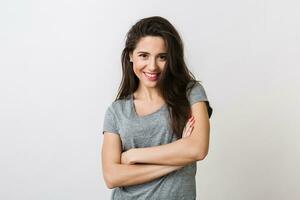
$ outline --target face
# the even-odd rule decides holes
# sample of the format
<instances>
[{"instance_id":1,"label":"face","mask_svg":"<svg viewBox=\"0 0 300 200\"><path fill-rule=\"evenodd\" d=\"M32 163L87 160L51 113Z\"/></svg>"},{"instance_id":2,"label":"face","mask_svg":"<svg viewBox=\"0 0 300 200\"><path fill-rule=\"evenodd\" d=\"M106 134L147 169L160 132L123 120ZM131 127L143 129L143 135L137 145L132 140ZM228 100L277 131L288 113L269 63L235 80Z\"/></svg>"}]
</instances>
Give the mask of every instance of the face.
<instances>
[{"instance_id":1,"label":"face","mask_svg":"<svg viewBox=\"0 0 300 200\"><path fill-rule=\"evenodd\" d=\"M139 79L141 84L142 84L146 87L155 87L158 79L165 66L167 55L165 44L163 38L158 36L146 36L141 38L133 52L130 55L130 60L133 64L133 70L135 74Z\"/></svg>"}]
</instances>

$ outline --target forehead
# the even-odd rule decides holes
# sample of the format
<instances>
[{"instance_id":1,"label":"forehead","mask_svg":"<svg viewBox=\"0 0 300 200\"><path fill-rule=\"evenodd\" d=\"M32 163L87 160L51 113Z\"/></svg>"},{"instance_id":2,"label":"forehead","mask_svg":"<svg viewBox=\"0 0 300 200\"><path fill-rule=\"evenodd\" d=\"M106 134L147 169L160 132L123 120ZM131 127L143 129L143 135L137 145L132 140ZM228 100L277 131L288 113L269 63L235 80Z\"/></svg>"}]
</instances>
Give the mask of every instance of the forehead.
<instances>
[{"instance_id":1,"label":"forehead","mask_svg":"<svg viewBox=\"0 0 300 200\"><path fill-rule=\"evenodd\" d=\"M145 36L147 37L142 37L137 44L135 50L133 51L139 52L137 51L142 51L152 53L164 53L166 52L166 48L165 43L162 37L156 36Z\"/></svg>"}]
</instances>

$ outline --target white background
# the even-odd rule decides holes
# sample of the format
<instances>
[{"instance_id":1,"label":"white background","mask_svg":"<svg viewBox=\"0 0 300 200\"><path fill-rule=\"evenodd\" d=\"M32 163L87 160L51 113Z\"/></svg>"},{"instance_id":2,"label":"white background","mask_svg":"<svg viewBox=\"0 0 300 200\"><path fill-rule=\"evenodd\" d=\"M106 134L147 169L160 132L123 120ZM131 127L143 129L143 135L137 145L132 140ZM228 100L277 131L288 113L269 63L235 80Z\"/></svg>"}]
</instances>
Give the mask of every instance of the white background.
<instances>
[{"instance_id":1,"label":"white background","mask_svg":"<svg viewBox=\"0 0 300 200\"><path fill-rule=\"evenodd\" d=\"M0 96L1 139L0 144L0 199L11 200L84 200L109 199L111 190L107 189L102 178L100 152L102 141L101 131L105 109L115 98L121 78L121 64L120 59L127 31L138 19L155 15L159 15L166 18L177 28L184 42L186 62L197 78L202 81L214 112L211 119L210 151L205 160L198 163L197 180L197 199L208 200L300 200L300 150L299 141L300 95L299 91L300 41L300 2L295 0L242 0L182 1L137 1L63 0L42 1L1 0L0 5Z\"/></svg>"}]
</instances>

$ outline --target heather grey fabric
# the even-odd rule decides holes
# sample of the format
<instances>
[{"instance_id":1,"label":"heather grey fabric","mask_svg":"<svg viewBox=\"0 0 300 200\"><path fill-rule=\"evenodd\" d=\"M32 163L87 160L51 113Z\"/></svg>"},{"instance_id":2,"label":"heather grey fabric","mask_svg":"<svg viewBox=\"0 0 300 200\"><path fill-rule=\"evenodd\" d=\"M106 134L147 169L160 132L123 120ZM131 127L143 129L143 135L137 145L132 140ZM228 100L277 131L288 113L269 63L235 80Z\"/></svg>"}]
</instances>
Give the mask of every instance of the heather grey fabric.
<instances>
[{"instance_id":1,"label":"heather grey fabric","mask_svg":"<svg viewBox=\"0 0 300 200\"><path fill-rule=\"evenodd\" d=\"M169 143L176 140L175 134L172 134L171 130L167 123L169 118L166 104L154 112L145 116L140 117L136 114L133 102L133 97L132 94L125 99L115 101L107 108L104 119L103 127L103 131L119 134L122 142L122 152L132 148L138 148L156 146ZM196 199L196 185L195 176L197 168L196 161L176 171L174 171L162 177L146 183L125 187L118 187L113 189L111 197L112 200L191 200ZM203 85L197 82L192 89L187 90L187 96L191 105L199 101L206 101L208 112L210 117L212 113L212 109L209 104Z\"/></svg>"}]
</instances>

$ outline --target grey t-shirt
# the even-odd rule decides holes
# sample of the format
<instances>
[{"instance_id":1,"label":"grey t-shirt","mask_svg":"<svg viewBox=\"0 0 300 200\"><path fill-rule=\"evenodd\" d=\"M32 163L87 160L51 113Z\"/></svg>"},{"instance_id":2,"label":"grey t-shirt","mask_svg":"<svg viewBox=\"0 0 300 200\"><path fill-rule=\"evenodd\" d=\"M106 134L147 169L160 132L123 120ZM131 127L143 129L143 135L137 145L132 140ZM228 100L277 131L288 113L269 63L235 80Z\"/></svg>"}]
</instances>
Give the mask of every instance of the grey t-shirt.
<instances>
[{"instance_id":1,"label":"grey t-shirt","mask_svg":"<svg viewBox=\"0 0 300 200\"><path fill-rule=\"evenodd\" d=\"M132 148L139 148L155 146L170 143L176 140L176 136L172 132L168 124L169 117L166 104L159 109L152 113L141 117L136 114L132 94L125 99L114 101L107 109L105 113L102 134L105 131L118 134L120 136L122 143L122 151L126 151ZM178 170L172 172L159 178L146 183L130 186L114 188L111 195L112 200L165 200L191 200L196 199L196 184L195 177L197 168L196 161ZM200 101L206 101L208 112L210 117L212 113L212 109L209 104L205 91L202 85L197 82L192 89L187 90L187 95L190 105Z\"/></svg>"}]
</instances>

